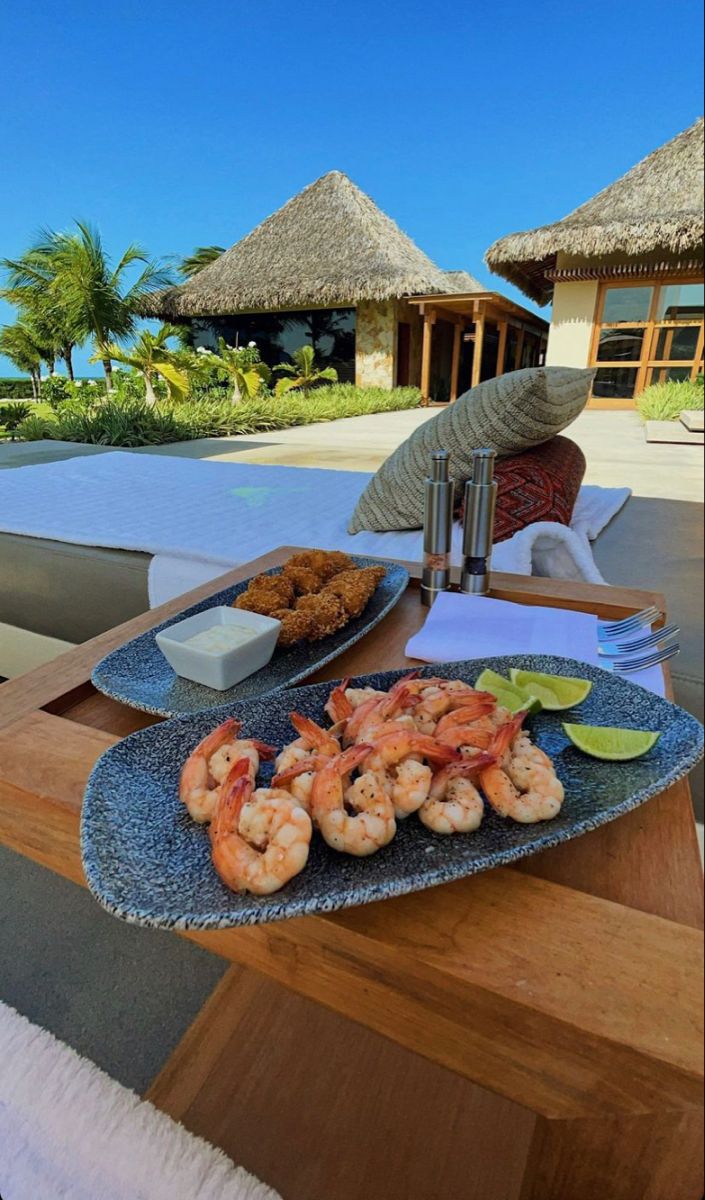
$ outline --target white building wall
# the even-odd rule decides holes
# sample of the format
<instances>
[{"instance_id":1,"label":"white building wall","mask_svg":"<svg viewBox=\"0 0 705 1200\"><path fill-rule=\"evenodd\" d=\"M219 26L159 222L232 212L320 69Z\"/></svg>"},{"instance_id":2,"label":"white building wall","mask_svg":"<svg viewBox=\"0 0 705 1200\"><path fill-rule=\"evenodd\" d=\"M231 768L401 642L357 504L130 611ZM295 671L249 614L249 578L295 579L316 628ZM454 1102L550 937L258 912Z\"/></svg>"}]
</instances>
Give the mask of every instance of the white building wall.
<instances>
[{"instance_id":1,"label":"white building wall","mask_svg":"<svg viewBox=\"0 0 705 1200\"><path fill-rule=\"evenodd\" d=\"M598 281L556 283L554 290L553 305L547 350L546 363L553 366L586 367L589 363L591 343L598 290Z\"/></svg>"}]
</instances>

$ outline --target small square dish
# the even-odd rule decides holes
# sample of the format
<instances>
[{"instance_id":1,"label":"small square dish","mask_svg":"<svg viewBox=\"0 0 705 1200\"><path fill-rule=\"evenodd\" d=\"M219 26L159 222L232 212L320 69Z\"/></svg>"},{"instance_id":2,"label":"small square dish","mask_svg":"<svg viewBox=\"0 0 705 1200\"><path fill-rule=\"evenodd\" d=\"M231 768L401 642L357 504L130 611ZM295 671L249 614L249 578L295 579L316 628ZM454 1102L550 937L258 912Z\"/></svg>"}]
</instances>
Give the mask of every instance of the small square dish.
<instances>
[{"instance_id":1,"label":"small square dish","mask_svg":"<svg viewBox=\"0 0 705 1200\"><path fill-rule=\"evenodd\" d=\"M268 664L275 650L281 625L278 620L251 612L226 606L216 606L197 613L174 624L156 634L156 641L162 653L177 675L220 691L227 690Z\"/></svg>"}]
</instances>

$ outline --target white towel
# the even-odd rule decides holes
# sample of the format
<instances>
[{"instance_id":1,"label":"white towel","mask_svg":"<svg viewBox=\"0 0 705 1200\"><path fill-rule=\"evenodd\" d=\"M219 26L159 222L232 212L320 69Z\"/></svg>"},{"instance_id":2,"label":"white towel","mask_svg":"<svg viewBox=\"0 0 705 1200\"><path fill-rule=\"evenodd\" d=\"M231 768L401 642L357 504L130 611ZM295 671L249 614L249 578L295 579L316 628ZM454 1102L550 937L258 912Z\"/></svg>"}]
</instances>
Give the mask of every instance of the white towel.
<instances>
[{"instance_id":1,"label":"white towel","mask_svg":"<svg viewBox=\"0 0 705 1200\"><path fill-rule=\"evenodd\" d=\"M227 568L256 557L281 544L308 545L394 559L421 560L422 531L347 534L346 524L359 496L370 478L370 473L203 461L167 456L119 451L0 472L0 530L82 544L144 551L155 556L151 567L150 601L153 606L181 593L194 581L216 578ZM495 548L494 569L603 583L588 543L627 500L628 489L582 488L576 512L577 528L544 522L529 527ZM461 529L455 524L453 561L460 562Z\"/></svg>"},{"instance_id":2,"label":"white towel","mask_svg":"<svg viewBox=\"0 0 705 1200\"><path fill-rule=\"evenodd\" d=\"M67 1046L5 1005L0 1004L0 1193L5 1200L197 1200L281 1200L278 1194L241 1168L234 1166L229 1158L112 1079Z\"/></svg>"},{"instance_id":3,"label":"white towel","mask_svg":"<svg viewBox=\"0 0 705 1200\"><path fill-rule=\"evenodd\" d=\"M607 669L608 661L598 653L598 617L589 613L550 607L522 605L493 598L445 592L438 596L421 629L407 642L406 655L429 662L459 661L498 656L519 656L523 654L547 654L576 660ZM665 692L663 672L659 666L628 675L630 680L662 696Z\"/></svg>"}]
</instances>

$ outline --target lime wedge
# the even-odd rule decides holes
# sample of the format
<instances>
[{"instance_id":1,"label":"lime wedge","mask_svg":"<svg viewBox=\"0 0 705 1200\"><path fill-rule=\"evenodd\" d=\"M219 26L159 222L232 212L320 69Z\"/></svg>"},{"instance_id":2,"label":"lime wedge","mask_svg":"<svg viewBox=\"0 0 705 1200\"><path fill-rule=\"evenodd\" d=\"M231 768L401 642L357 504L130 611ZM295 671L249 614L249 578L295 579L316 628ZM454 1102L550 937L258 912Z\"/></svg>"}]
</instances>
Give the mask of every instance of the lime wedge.
<instances>
[{"instance_id":1,"label":"lime wedge","mask_svg":"<svg viewBox=\"0 0 705 1200\"><path fill-rule=\"evenodd\" d=\"M541 700L542 706L549 711L559 711L577 706L584 701L592 689L592 683L587 680L570 677L557 676L511 668L510 677L514 684L529 691Z\"/></svg>"},{"instance_id":2,"label":"lime wedge","mask_svg":"<svg viewBox=\"0 0 705 1200\"><path fill-rule=\"evenodd\" d=\"M534 713L540 710L542 706L540 701L527 689L519 687L506 678L491 670L487 669L477 679L475 686L478 690L487 691L497 699L498 704L513 713L526 709L530 713Z\"/></svg>"},{"instance_id":3,"label":"lime wedge","mask_svg":"<svg viewBox=\"0 0 705 1200\"><path fill-rule=\"evenodd\" d=\"M611 727L591 726L565 723L562 727L572 743L587 755L598 759L610 761L626 761L641 757L651 750L661 736L661 732L655 732Z\"/></svg>"}]
</instances>

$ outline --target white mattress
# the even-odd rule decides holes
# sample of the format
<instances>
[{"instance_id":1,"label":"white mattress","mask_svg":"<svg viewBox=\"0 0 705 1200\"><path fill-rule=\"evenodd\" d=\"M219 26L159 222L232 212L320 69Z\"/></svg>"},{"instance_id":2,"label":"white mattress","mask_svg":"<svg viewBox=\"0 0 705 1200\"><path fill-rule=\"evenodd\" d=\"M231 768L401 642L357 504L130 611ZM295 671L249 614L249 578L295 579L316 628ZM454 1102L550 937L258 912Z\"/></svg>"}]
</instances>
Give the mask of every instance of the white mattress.
<instances>
[{"instance_id":1,"label":"white mattress","mask_svg":"<svg viewBox=\"0 0 705 1200\"><path fill-rule=\"evenodd\" d=\"M420 561L422 549L421 530L348 535L346 526L358 498L370 477L368 473L205 461L118 451L104 454L18 468L0 473L0 527L3 531L88 545L143 551L155 556L151 567L150 596L152 603L162 602L199 580L216 577L229 567L259 556L282 543L341 549L360 554ZM588 544L625 503L629 489L582 488L571 529L548 522L533 525L495 548L494 569L602 582ZM460 528L454 530L454 562L460 561Z\"/></svg>"}]
</instances>

